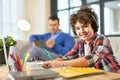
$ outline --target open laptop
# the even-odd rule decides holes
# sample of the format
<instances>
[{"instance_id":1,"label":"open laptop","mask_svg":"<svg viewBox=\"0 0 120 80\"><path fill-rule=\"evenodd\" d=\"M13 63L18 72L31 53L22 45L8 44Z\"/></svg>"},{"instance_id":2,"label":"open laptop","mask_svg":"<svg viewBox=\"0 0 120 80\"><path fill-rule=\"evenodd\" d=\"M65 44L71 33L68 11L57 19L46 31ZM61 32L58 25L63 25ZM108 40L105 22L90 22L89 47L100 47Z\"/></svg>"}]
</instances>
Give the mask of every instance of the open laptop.
<instances>
[{"instance_id":1,"label":"open laptop","mask_svg":"<svg viewBox=\"0 0 120 80\"><path fill-rule=\"evenodd\" d=\"M44 48L48 50L49 49L46 45L45 42L47 41L41 40L36 40L34 41L36 46L42 48Z\"/></svg>"},{"instance_id":2,"label":"open laptop","mask_svg":"<svg viewBox=\"0 0 120 80\"><path fill-rule=\"evenodd\" d=\"M4 55L6 65L9 71L10 71L9 66L7 54L6 46L4 38L2 39L3 43Z\"/></svg>"}]
</instances>

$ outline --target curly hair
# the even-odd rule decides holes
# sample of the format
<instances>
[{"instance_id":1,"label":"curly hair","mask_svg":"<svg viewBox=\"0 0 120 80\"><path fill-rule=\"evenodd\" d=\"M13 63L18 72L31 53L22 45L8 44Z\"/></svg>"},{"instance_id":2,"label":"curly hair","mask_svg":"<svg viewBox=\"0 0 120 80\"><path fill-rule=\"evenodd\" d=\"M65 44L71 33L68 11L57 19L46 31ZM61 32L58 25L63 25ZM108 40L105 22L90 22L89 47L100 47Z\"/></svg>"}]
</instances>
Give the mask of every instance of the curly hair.
<instances>
[{"instance_id":1,"label":"curly hair","mask_svg":"<svg viewBox=\"0 0 120 80\"><path fill-rule=\"evenodd\" d=\"M81 23L86 24L90 23L92 27L92 28L94 31L95 32L99 31L98 30L98 19L96 14L91 7L90 7L86 5L83 6L79 9L81 10L79 10L75 13L72 14L70 18L70 24L72 28L74 34L76 35L75 26L75 25L77 21Z\"/></svg>"}]
</instances>

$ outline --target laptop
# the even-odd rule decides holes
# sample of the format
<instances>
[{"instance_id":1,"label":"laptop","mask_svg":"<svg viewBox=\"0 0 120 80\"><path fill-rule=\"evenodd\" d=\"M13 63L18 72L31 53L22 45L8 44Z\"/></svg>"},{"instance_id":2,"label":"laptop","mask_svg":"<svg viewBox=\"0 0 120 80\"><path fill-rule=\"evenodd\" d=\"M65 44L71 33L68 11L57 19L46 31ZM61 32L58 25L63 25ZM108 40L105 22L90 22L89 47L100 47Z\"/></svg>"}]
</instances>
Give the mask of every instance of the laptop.
<instances>
[{"instance_id":1,"label":"laptop","mask_svg":"<svg viewBox=\"0 0 120 80\"><path fill-rule=\"evenodd\" d=\"M10 71L9 62L8 62L9 53L7 54L6 44L5 44L5 41L4 38L2 40L3 42L4 59L5 59L5 65L7 66L7 70ZM8 56L7 56L8 55Z\"/></svg>"},{"instance_id":2,"label":"laptop","mask_svg":"<svg viewBox=\"0 0 120 80\"><path fill-rule=\"evenodd\" d=\"M46 50L51 49L47 47L45 43L47 41L41 40L36 40L34 41L36 46L38 47L48 49Z\"/></svg>"},{"instance_id":3,"label":"laptop","mask_svg":"<svg viewBox=\"0 0 120 80\"><path fill-rule=\"evenodd\" d=\"M59 73L53 71L48 69L42 69L38 70L32 70L17 72L9 72L8 74L8 78L11 80L48 80L46 79L51 80L55 80L55 78L60 77Z\"/></svg>"}]
</instances>

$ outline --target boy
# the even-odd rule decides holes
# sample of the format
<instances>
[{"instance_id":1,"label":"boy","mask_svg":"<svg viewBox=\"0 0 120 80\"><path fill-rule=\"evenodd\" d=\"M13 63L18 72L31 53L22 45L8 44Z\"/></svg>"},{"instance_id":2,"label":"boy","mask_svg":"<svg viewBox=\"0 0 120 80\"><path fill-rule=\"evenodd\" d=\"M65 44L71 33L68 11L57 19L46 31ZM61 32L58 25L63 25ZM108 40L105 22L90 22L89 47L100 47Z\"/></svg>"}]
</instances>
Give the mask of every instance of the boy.
<instances>
[{"instance_id":1,"label":"boy","mask_svg":"<svg viewBox=\"0 0 120 80\"><path fill-rule=\"evenodd\" d=\"M73 31L79 38L79 39L76 44L75 44L73 49L64 56L55 60L56 61L48 61L43 64L44 69L45 68L56 67L70 66L83 67L94 67L98 69L100 69L111 72L116 72L116 73L120 72L120 65L118 65L118 63L115 59L113 55L113 52L111 47L110 42L105 36L101 34L99 35L97 34L98 28L98 21L96 13L91 8L87 6L83 6L80 10L77 11L77 13L72 14L70 19L70 23L72 27ZM72 59L75 58L77 59Z\"/></svg>"}]
</instances>

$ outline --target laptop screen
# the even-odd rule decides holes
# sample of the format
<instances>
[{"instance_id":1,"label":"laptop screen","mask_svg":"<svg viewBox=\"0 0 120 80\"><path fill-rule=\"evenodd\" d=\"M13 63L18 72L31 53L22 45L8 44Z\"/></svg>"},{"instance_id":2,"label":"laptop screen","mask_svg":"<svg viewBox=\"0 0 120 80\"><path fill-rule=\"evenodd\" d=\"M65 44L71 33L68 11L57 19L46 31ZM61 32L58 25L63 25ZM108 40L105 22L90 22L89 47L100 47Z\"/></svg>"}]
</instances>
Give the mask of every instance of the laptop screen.
<instances>
[{"instance_id":1,"label":"laptop screen","mask_svg":"<svg viewBox=\"0 0 120 80\"><path fill-rule=\"evenodd\" d=\"M36 46L42 48L44 48L48 50L49 49L46 45L44 40L36 40L34 41Z\"/></svg>"},{"instance_id":2,"label":"laptop screen","mask_svg":"<svg viewBox=\"0 0 120 80\"><path fill-rule=\"evenodd\" d=\"M2 39L3 43L4 55L5 60L6 64L6 65L8 68L9 70L8 60L6 47L4 38Z\"/></svg>"}]
</instances>

